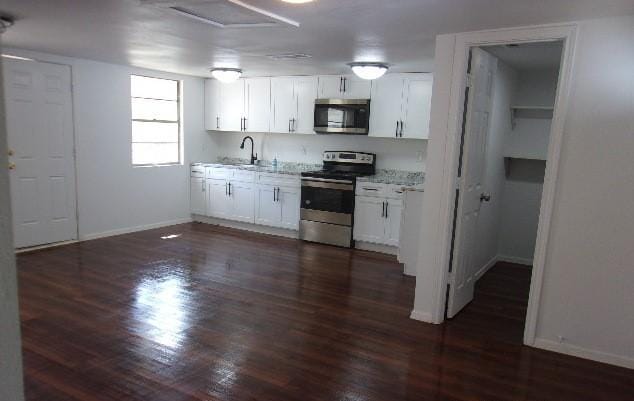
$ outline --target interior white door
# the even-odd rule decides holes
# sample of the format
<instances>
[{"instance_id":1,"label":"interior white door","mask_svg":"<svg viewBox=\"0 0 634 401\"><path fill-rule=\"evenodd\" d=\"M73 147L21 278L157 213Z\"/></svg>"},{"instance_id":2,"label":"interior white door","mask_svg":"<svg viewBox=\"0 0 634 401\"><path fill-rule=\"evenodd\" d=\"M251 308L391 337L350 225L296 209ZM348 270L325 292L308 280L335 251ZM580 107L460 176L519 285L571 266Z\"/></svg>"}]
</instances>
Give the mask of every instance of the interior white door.
<instances>
[{"instance_id":1,"label":"interior white door","mask_svg":"<svg viewBox=\"0 0 634 401\"><path fill-rule=\"evenodd\" d=\"M270 126L270 117L271 113L270 100L271 95L270 78L251 78L245 80L245 115L244 130L248 132L269 132Z\"/></svg>"},{"instance_id":2,"label":"interior white door","mask_svg":"<svg viewBox=\"0 0 634 401\"><path fill-rule=\"evenodd\" d=\"M294 188L292 187L278 187L278 191L276 199L281 206L281 227L294 230L299 230L301 192L299 187Z\"/></svg>"},{"instance_id":3,"label":"interior white door","mask_svg":"<svg viewBox=\"0 0 634 401\"><path fill-rule=\"evenodd\" d=\"M449 281L450 286L447 313L449 318L454 316L473 299L475 277L478 267L475 263L475 253L477 245L477 226L482 201L485 158L491 108L493 78L497 67L497 59L480 48L472 48L470 80L464 135L458 203L456 218L455 240L452 270Z\"/></svg>"},{"instance_id":4,"label":"interior white door","mask_svg":"<svg viewBox=\"0 0 634 401\"><path fill-rule=\"evenodd\" d=\"M220 88L221 98L219 126L221 131L233 131L237 132L242 131L243 120L245 108L245 85L244 80L241 79L233 83L221 83Z\"/></svg>"},{"instance_id":5,"label":"interior white door","mask_svg":"<svg viewBox=\"0 0 634 401\"><path fill-rule=\"evenodd\" d=\"M413 76L408 77L405 82L405 91L404 114L401 132L400 136L404 138L427 139L429 136L429 127L431 108L432 91L433 81L432 74L412 74Z\"/></svg>"},{"instance_id":6,"label":"interior white door","mask_svg":"<svg viewBox=\"0 0 634 401\"><path fill-rule=\"evenodd\" d=\"M207 79L205 82L205 86L204 90L205 94L205 100L204 104L205 110L205 130L220 130L221 128L220 124L221 106L221 82L215 79Z\"/></svg>"},{"instance_id":7,"label":"interior white door","mask_svg":"<svg viewBox=\"0 0 634 401\"><path fill-rule=\"evenodd\" d=\"M317 97L317 78L313 76L307 76L305 77L296 77L294 81L294 95L296 99L297 109L297 113L295 119L292 123L293 132L305 134L314 134L314 112L315 100Z\"/></svg>"},{"instance_id":8,"label":"interior white door","mask_svg":"<svg viewBox=\"0 0 634 401\"><path fill-rule=\"evenodd\" d=\"M206 213L206 182L205 178L199 177L190 177L190 211L192 214L205 215Z\"/></svg>"},{"instance_id":9,"label":"interior white door","mask_svg":"<svg viewBox=\"0 0 634 401\"><path fill-rule=\"evenodd\" d=\"M356 197L355 204L355 216L353 236L355 240L373 243L383 243L385 240L385 198L363 197Z\"/></svg>"},{"instance_id":10,"label":"interior white door","mask_svg":"<svg viewBox=\"0 0 634 401\"><path fill-rule=\"evenodd\" d=\"M378 137L398 137L400 120L402 120L402 112L404 77L400 74L389 74L373 82L372 92L369 136Z\"/></svg>"},{"instance_id":11,"label":"interior white door","mask_svg":"<svg viewBox=\"0 0 634 401\"><path fill-rule=\"evenodd\" d=\"M13 213L13 223L15 247L20 248L77 239L73 127L72 123L71 72L68 66L30 61L4 60L4 81L10 169L10 185Z\"/></svg>"},{"instance_id":12,"label":"interior white door","mask_svg":"<svg viewBox=\"0 0 634 401\"><path fill-rule=\"evenodd\" d=\"M294 89L295 77L273 77L271 81L272 116L271 127L271 132L287 133L292 132L292 120L296 117L297 107L297 100L294 94Z\"/></svg>"}]
</instances>

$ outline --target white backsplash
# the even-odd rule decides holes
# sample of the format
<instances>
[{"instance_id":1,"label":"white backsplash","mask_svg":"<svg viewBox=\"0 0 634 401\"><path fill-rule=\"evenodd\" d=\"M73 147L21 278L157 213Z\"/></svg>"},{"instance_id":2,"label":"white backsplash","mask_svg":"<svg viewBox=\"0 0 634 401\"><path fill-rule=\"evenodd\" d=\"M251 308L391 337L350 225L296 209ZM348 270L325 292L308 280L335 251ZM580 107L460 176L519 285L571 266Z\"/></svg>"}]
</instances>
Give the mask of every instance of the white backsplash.
<instances>
[{"instance_id":1,"label":"white backsplash","mask_svg":"<svg viewBox=\"0 0 634 401\"><path fill-rule=\"evenodd\" d=\"M209 158L214 160L219 156L248 158L251 144L248 140L244 150L239 148L242 138L248 134L255 139L255 150L258 154L258 159L271 160L276 157L280 161L311 163L321 163L323 152L327 150L344 150L374 153L377 155L377 168L413 171L425 171L427 141L417 140L378 138L350 135L315 135L293 134L221 132L207 132L212 142L212 153Z\"/></svg>"}]
</instances>

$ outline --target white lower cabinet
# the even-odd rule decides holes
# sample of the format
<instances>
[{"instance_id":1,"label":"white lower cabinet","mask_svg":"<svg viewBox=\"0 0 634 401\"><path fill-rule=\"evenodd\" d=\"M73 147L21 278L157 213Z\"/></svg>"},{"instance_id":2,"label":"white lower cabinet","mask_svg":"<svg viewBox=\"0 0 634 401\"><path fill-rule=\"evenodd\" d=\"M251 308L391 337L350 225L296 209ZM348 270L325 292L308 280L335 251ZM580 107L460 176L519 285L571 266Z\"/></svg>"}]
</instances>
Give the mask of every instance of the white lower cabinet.
<instances>
[{"instance_id":1,"label":"white lower cabinet","mask_svg":"<svg viewBox=\"0 0 634 401\"><path fill-rule=\"evenodd\" d=\"M255 211L255 222L262 225L297 230L299 225L300 187L286 187L264 184L259 184L257 188Z\"/></svg>"},{"instance_id":2,"label":"white lower cabinet","mask_svg":"<svg viewBox=\"0 0 634 401\"><path fill-rule=\"evenodd\" d=\"M201 215L222 219L268 226L293 230L299 230L299 214L301 193L300 181L298 176L264 173L256 173L252 171L226 168L216 166L202 167L193 165L190 181L190 202L192 214Z\"/></svg>"},{"instance_id":3,"label":"white lower cabinet","mask_svg":"<svg viewBox=\"0 0 634 401\"><path fill-rule=\"evenodd\" d=\"M190 177L190 209L192 214L205 215L206 213L206 181L204 177Z\"/></svg>"},{"instance_id":4,"label":"white lower cabinet","mask_svg":"<svg viewBox=\"0 0 634 401\"><path fill-rule=\"evenodd\" d=\"M400 229L403 205L402 202L402 193L398 186L383 184L370 184L360 183L356 190L354 230L353 235L355 241L359 241L392 246L399 246Z\"/></svg>"}]
</instances>

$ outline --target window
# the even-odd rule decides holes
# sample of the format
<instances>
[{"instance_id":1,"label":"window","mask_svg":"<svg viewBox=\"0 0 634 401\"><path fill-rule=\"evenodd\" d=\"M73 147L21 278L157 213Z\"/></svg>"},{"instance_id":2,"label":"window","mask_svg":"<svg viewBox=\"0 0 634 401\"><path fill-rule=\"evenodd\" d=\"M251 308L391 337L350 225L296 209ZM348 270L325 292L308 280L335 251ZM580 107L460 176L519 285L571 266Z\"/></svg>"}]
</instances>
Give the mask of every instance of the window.
<instances>
[{"instance_id":1,"label":"window","mask_svg":"<svg viewBox=\"0 0 634 401\"><path fill-rule=\"evenodd\" d=\"M181 130L180 115L180 81L132 75L131 80L132 130L132 165L160 165L179 164L181 160L181 145L180 134Z\"/></svg>"}]
</instances>

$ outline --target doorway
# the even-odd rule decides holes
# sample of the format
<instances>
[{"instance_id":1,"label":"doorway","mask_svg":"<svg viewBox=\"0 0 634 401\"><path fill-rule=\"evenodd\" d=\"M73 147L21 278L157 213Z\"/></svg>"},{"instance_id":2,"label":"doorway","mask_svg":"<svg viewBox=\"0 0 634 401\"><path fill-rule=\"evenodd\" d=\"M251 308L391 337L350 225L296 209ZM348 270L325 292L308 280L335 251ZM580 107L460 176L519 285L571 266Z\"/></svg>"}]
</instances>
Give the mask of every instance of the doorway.
<instances>
[{"instance_id":1,"label":"doorway","mask_svg":"<svg viewBox=\"0 0 634 401\"><path fill-rule=\"evenodd\" d=\"M461 311L480 296L486 297L486 289L497 288L501 290L509 279L519 283L513 300L525 317L528 303L531 271L535 252L547 159L561 64L564 47L562 41L555 40L542 42L470 47L465 99L458 165L458 185L454 210L449 272L445 312L447 318L459 317ZM495 309L504 310L505 297L498 297L499 305L490 305Z\"/></svg>"},{"instance_id":2,"label":"doorway","mask_svg":"<svg viewBox=\"0 0 634 401\"><path fill-rule=\"evenodd\" d=\"M3 63L3 67L10 178L10 191L13 213L14 248L25 248L68 241L77 239L76 193L71 84L71 71L69 66L28 60L6 59Z\"/></svg>"}]
</instances>

